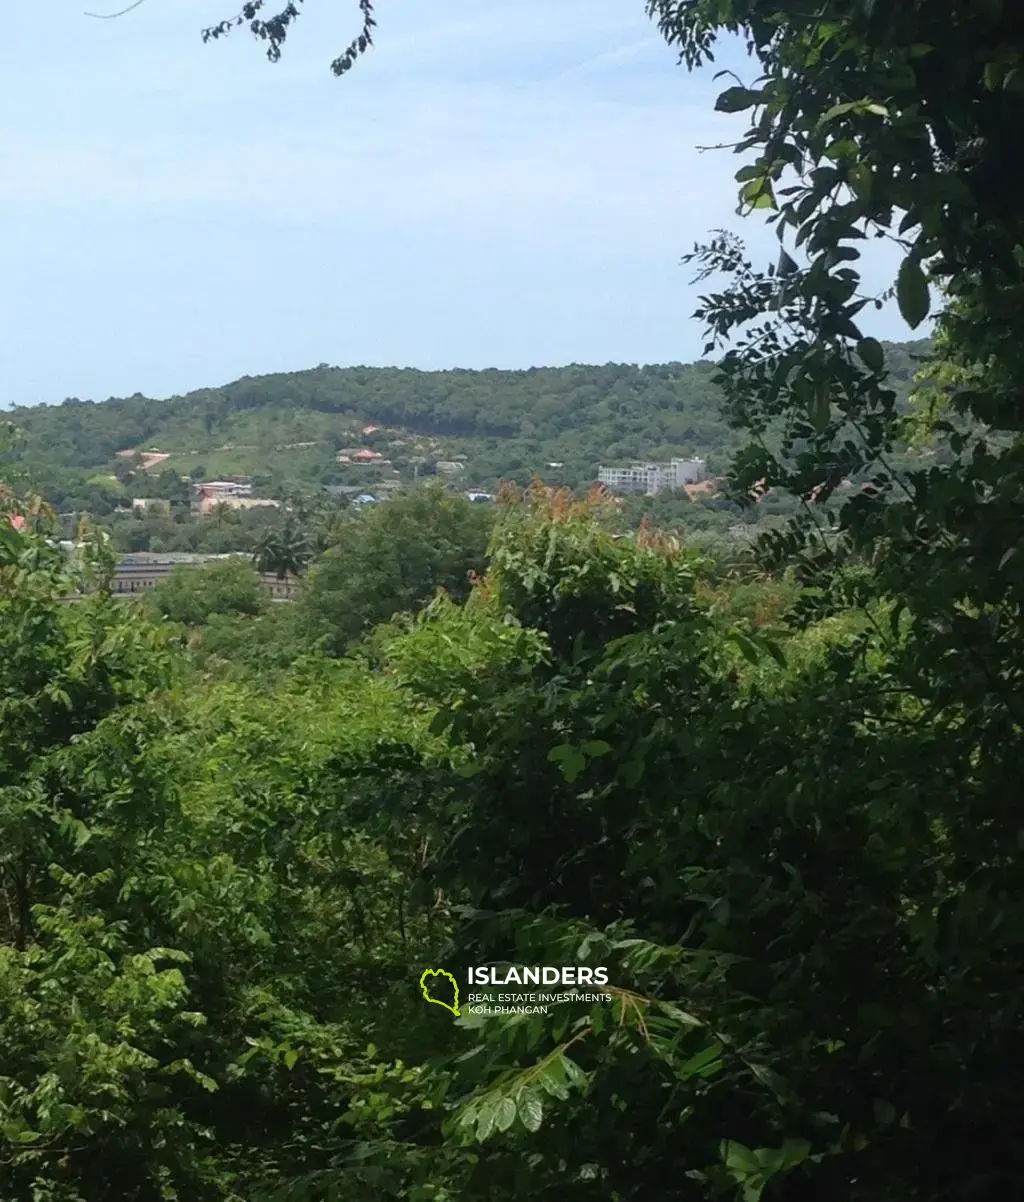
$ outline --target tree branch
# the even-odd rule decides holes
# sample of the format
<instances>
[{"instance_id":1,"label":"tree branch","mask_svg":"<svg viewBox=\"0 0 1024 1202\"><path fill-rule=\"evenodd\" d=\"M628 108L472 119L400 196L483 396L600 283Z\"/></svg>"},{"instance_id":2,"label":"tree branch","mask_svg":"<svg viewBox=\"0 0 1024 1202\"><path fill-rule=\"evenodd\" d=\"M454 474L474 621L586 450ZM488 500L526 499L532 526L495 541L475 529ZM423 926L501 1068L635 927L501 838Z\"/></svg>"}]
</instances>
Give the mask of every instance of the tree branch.
<instances>
[{"instance_id":1,"label":"tree branch","mask_svg":"<svg viewBox=\"0 0 1024 1202\"><path fill-rule=\"evenodd\" d=\"M125 8L117 12L104 14L85 11L86 16L98 19L114 19L123 16L141 5L146 0L135 0Z\"/></svg>"}]
</instances>

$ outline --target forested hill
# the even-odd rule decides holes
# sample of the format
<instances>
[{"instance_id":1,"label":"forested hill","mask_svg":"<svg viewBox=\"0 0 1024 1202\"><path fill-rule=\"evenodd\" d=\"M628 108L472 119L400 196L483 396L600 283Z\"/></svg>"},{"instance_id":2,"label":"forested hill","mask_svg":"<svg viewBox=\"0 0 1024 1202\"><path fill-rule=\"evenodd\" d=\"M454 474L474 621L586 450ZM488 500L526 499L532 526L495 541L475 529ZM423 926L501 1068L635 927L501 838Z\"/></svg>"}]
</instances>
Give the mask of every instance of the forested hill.
<instances>
[{"instance_id":1,"label":"forested hill","mask_svg":"<svg viewBox=\"0 0 1024 1202\"><path fill-rule=\"evenodd\" d=\"M10 416L26 432L25 457L52 469L109 470L125 450L158 450L171 456L160 467L182 473L265 472L329 483L337 476L336 454L369 424L380 426L392 443L403 432L414 439L391 454L430 450L440 459L461 450L467 460L468 476L485 480L562 463L569 484L592 478L597 462L696 453L722 463L738 438L724 423L710 361L691 364L572 366L514 371L490 370L423 371L412 369L320 366L308 371L243 378L227 385L160 400L137 395L98 402L69 399L58 405L15 408ZM886 345L894 383L905 394L925 342ZM430 447L415 444L416 437L433 439Z\"/></svg>"}]
</instances>

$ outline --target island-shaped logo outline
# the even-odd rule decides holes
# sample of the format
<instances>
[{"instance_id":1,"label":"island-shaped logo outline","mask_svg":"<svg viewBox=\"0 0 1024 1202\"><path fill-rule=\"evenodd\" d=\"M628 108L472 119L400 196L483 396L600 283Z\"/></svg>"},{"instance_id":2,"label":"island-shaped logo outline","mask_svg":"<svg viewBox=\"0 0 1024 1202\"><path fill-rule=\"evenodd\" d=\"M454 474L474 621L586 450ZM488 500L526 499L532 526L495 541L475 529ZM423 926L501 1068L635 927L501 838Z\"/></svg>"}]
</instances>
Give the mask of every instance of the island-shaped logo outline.
<instances>
[{"instance_id":1,"label":"island-shaped logo outline","mask_svg":"<svg viewBox=\"0 0 1024 1202\"><path fill-rule=\"evenodd\" d=\"M442 1006L457 1017L461 1014L458 1007L459 989L455 977L444 969L425 969L421 976L419 984L424 997L428 1002ZM454 1006L450 1006L445 1002L431 996L428 990L428 979L437 977L443 977L451 983L454 993Z\"/></svg>"}]
</instances>

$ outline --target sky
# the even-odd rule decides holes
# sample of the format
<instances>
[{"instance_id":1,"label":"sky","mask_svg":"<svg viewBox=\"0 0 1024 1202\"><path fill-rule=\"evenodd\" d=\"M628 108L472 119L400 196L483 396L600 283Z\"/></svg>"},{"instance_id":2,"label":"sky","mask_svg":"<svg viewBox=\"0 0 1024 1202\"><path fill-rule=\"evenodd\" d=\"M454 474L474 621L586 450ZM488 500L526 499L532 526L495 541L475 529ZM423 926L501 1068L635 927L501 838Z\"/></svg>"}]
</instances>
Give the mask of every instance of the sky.
<instances>
[{"instance_id":1,"label":"sky","mask_svg":"<svg viewBox=\"0 0 1024 1202\"><path fill-rule=\"evenodd\" d=\"M701 355L702 329L692 316L699 291L681 257L717 227L741 233L755 252L773 256L774 234L735 213L737 157L726 150L701 151L741 134L740 119L713 112L722 66L753 78L738 46L727 46L716 65L690 75L646 17L642 0L380 0L377 44L344 79L332 77L328 64L359 28L355 0L308 0L277 65L244 30L204 46L199 31L233 12L232 0L150 0L114 21L85 15L118 10L127 0L34 0L5 13L0 65L0 405L131 395L169 396L251 375L331 365L504 368L581 363L690 361ZM909 336L897 315L885 313L868 325L881 338Z\"/></svg>"}]
</instances>

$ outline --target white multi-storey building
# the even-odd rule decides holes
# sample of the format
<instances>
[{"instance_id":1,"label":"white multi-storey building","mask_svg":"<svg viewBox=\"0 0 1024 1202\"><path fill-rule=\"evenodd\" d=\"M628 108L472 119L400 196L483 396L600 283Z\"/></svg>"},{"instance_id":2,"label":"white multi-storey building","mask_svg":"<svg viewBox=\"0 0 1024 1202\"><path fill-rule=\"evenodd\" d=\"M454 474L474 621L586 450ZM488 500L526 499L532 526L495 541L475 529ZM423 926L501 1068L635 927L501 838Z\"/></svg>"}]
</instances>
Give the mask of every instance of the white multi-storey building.
<instances>
[{"instance_id":1,"label":"white multi-storey building","mask_svg":"<svg viewBox=\"0 0 1024 1202\"><path fill-rule=\"evenodd\" d=\"M644 493L657 491L662 475L659 464L636 464L630 467L616 468L599 467L598 475L599 482L614 491Z\"/></svg>"},{"instance_id":2,"label":"white multi-storey building","mask_svg":"<svg viewBox=\"0 0 1024 1202\"><path fill-rule=\"evenodd\" d=\"M620 468L600 466L598 475L599 483L616 492L655 494L662 491L682 488L686 485L698 483L706 478L706 465L704 459L688 459L674 458L668 463L642 463Z\"/></svg>"}]
</instances>

